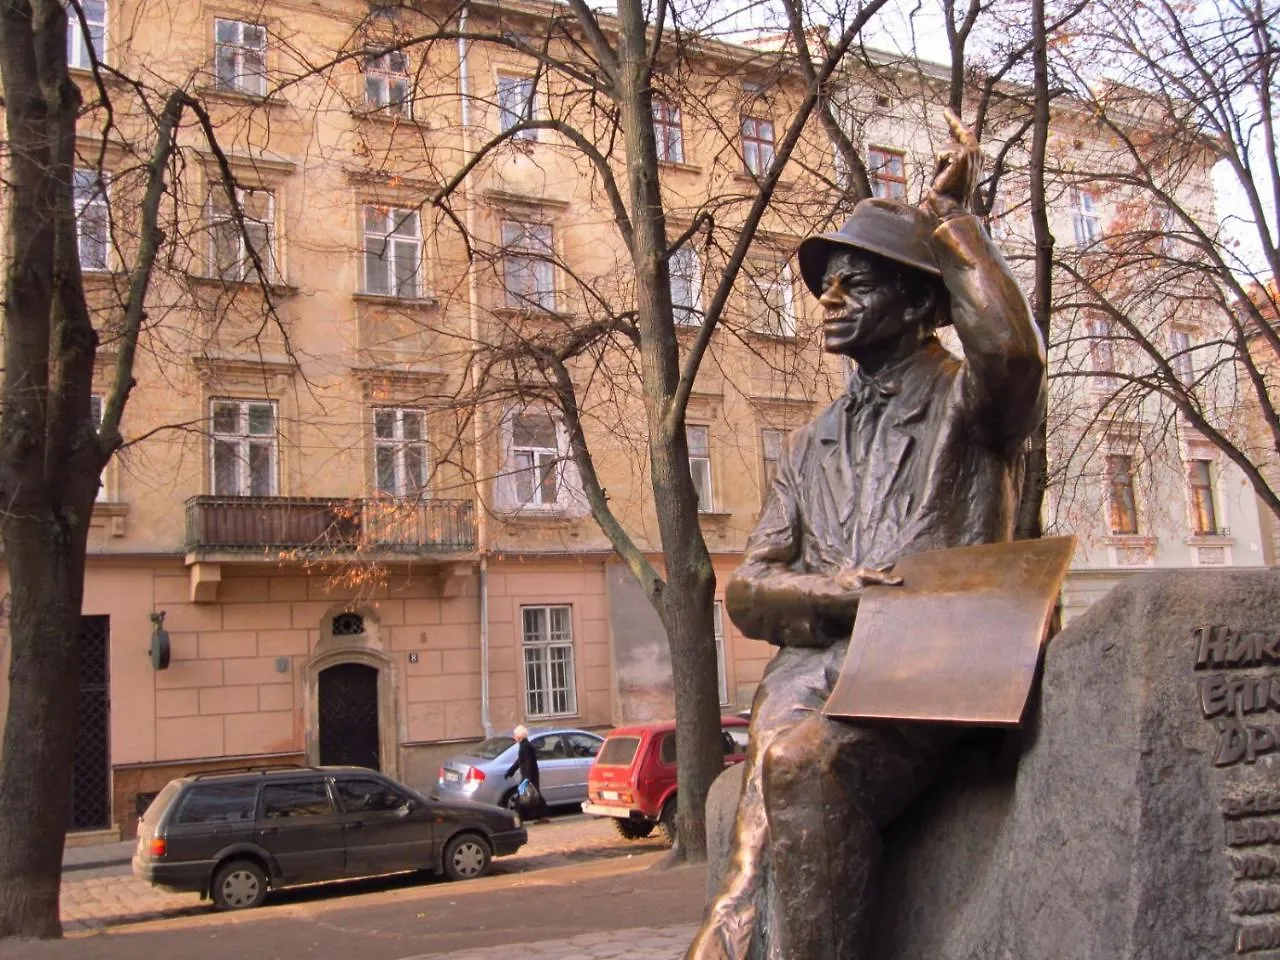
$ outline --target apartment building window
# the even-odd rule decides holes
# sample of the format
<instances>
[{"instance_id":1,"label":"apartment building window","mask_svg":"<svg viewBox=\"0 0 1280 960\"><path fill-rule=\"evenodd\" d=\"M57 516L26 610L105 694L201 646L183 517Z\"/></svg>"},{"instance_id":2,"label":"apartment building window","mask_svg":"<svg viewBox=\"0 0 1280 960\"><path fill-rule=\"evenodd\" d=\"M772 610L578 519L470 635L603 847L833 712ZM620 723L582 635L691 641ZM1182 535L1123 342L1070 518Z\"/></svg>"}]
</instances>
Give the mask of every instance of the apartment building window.
<instances>
[{"instance_id":1,"label":"apartment building window","mask_svg":"<svg viewBox=\"0 0 1280 960\"><path fill-rule=\"evenodd\" d=\"M369 109L382 111L393 116L409 117L411 113L409 65L407 54L403 51L393 51L380 55L370 55L365 62L365 101Z\"/></svg>"},{"instance_id":2,"label":"apartment building window","mask_svg":"<svg viewBox=\"0 0 1280 960\"><path fill-rule=\"evenodd\" d=\"M1132 457L1124 454L1112 454L1107 456L1107 466L1109 489L1109 508L1111 533L1117 535L1135 535L1139 532Z\"/></svg>"},{"instance_id":3,"label":"apartment building window","mask_svg":"<svg viewBox=\"0 0 1280 960\"><path fill-rule=\"evenodd\" d=\"M534 119L536 112L536 95L534 79L530 77L504 74L499 74L497 78L497 88L500 118L500 132L507 132L521 123ZM538 140L538 129L524 129L513 134L513 139Z\"/></svg>"},{"instance_id":4,"label":"apartment building window","mask_svg":"<svg viewBox=\"0 0 1280 960\"><path fill-rule=\"evenodd\" d=\"M884 198L904 199L906 194L905 154L899 151L873 147L868 149L868 173L873 196Z\"/></svg>"},{"instance_id":5,"label":"apartment building window","mask_svg":"<svg viewBox=\"0 0 1280 960\"><path fill-rule=\"evenodd\" d=\"M1078 187L1073 187L1070 191L1074 237L1078 248L1086 248L1102 238L1101 220L1097 209L1097 198L1091 191Z\"/></svg>"},{"instance_id":6,"label":"apartment building window","mask_svg":"<svg viewBox=\"0 0 1280 960\"><path fill-rule=\"evenodd\" d=\"M702 273L700 259L691 244L686 243L671 253L668 264L670 277L670 284L675 323L684 326L696 326L700 324Z\"/></svg>"},{"instance_id":7,"label":"apartment building window","mask_svg":"<svg viewBox=\"0 0 1280 960\"><path fill-rule=\"evenodd\" d=\"M1219 535L1220 530L1216 513L1212 461L1208 459L1194 459L1189 461L1189 481L1193 527L1194 533L1198 535Z\"/></svg>"},{"instance_id":8,"label":"apartment building window","mask_svg":"<svg viewBox=\"0 0 1280 960\"><path fill-rule=\"evenodd\" d=\"M684 159L681 116L680 107L676 104L661 98L653 98L652 110L658 157L661 162L682 163Z\"/></svg>"},{"instance_id":9,"label":"apartment building window","mask_svg":"<svg viewBox=\"0 0 1280 960\"><path fill-rule=\"evenodd\" d=\"M236 20L215 19L215 85L217 89L242 93L254 96L264 96L266 92L266 53L267 35L265 26Z\"/></svg>"},{"instance_id":10,"label":"apartment building window","mask_svg":"<svg viewBox=\"0 0 1280 960\"><path fill-rule=\"evenodd\" d=\"M781 338L793 338L796 333L796 310L793 278L789 264L768 265L762 273L753 278L753 293L757 299L752 305L753 329L762 335Z\"/></svg>"},{"instance_id":11,"label":"apartment building window","mask_svg":"<svg viewBox=\"0 0 1280 960\"><path fill-rule=\"evenodd\" d=\"M89 48L98 62L102 62L105 56L105 45L107 30L107 0L81 0L80 6L83 13L83 23L73 6L67 9L68 24L67 45L68 66L85 70L93 68ZM85 36L88 32L88 44Z\"/></svg>"},{"instance_id":12,"label":"apartment building window","mask_svg":"<svg viewBox=\"0 0 1280 960\"><path fill-rule=\"evenodd\" d=\"M425 494L428 478L428 462L425 412L419 409L379 408L374 410L375 487L379 494L396 497L417 497Z\"/></svg>"},{"instance_id":13,"label":"apartment building window","mask_svg":"<svg viewBox=\"0 0 1280 960\"><path fill-rule=\"evenodd\" d=\"M214 496L275 496L278 450L276 405L272 401L214 400L211 404L211 479Z\"/></svg>"},{"instance_id":14,"label":"apartment building window","mask_svg":"<svg viewBox=\"0 0 1280 960\"><path fill-rule=\"evenodd\" d=\"M110 229L107 188L101 176L94 170L76 169L73 173L74 206L76 217L78 250L81 270L104 271L108 269Z\"/></svg>"},{"instance_id":15,"label":"apartment building window","mask_svg":"<svg viewBox=\"0 0 1280 960\"><path fill-rule=\"evenodd\" d=\"M408 299L417 299L421 294L420 279L423 248L418 211L414 210L366 204L363 209L364 293Z\"/></svg>"},{"instance_id":16,"label":"apartment building window","mask_svg":"<svg viewBox=\"0 0 1280 960\"><path fill-rule=\"evenodd\" d=\"M743 154L746 171L755 176L761 176L774 161L774 126L771 120L744 115L741 119L741 131Z\"/></svg>"},{"instance_id":17,"label":"apartment building window","mask_svg":"<svg viewBox=\"0 0 1280 960\"><path fill-rule=\"evenodd\" d=\"M525 675L526 717L532 719L576 714L576 686L574 674L571 616L572 608L567 605L522 607L523 651Z\"/></svg>"},{"instance_id":18,"label":"apartment building window","mask_svg":"<svg viewBox=\"0 0 1280 960\"><path fill-rule=\"evenodd\" d=\"M225 186L218 184L211 190L208 201L208 217L211 241L210 262L212 275L224 280L243 281L254 273L253 253L257 255L267 280L275 280L274 226L274 194L271 190L235 188L236 204L239 208L239 217L233 208Z\"/></svg>"},{"instance_id":19,"label":"apartment building window","mask_svg":"<svg viewBox=\"0 0 1280 960\"><path fill-rule=\"evenodd\" d=\"M1089 354L1095 385L1101 389L1113 389L1116 380L1110 375L1116 371L1115 345L1112 325L1109 320L1094 317L1086 323L1089 340Z\"/></svg>"},{"instance_id":20,"label":"apartment building window","mask_svg":"<svg viewBox=\"0 0 1280 960\"><path fill-rule=\"evenodd\" d=\"M554 241L552 225L544 224L507 221L502 224L503 253L502 258L506 304L512 307L535 307L552 311L555 306L554 273Z\"/></svg>"},{"instance_id":21,"label":"apartment building window","mask_svg":"<svg viewBox=\"0 0 1280 960\"><path fill-rule=\"evenodd\" d=\"M699 512L711 512L714 506L709 441L709 428L704 425L686 425L686 437L689 453L689 461L691 474L698 501Z\"/></svg>"},{"instance_id":22,"label":"apartment building window","mask_svg":"<svg viewBox=\"0 0 1280 960\"><path fill-rule=\"evenodd\" d=\"M718 688L721 706L730 704L727 673L723 606L722 602L718 600L713 603L713 629L716 647Z\"/></svg>"},{"instance_id":23,"label":"apartment building window","mask_svg":"<svg viewBox=\"0 0 1280 960\"><path fill-rule=\"evenodd\" d=\"M511 417L511 435L510 456L513 467L512 486L517 506L558 506L560 490L560 446L556 421L549 414L527 412Z\"/></svg>"},{"instance_id":24,"label":"apartment building window","mask_svg":"<svg viewBox=\"0 0 1280 960\"><path fill-rule=\"evenodd\" d=\"M1170 362L1176 377L1185 388L1194 382L1195 376L1193 360L1191 353L1191 342L1190 333L1186 330L1174 328L1170 331L1169 336L1171 357Z\"/></svg>"},{"instance_id":25,"label":"apartment building window","mask_svg":"<svg viewBox=\"0 0 1280 960\"><path fill-rule=\"evenodd\" d=\"M783 431L776 429L761 429L762 471L762 501L766 500L776 480L779 465L785 444Z\"/></svg>"}]
</instances>

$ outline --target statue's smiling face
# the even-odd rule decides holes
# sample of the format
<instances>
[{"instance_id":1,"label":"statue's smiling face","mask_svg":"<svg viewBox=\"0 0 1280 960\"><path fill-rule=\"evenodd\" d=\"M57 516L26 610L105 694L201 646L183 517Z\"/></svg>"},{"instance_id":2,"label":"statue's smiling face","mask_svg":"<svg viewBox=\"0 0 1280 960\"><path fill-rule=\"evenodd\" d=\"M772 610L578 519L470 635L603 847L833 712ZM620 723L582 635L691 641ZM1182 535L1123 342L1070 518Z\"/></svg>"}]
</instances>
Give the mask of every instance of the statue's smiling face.
<instances>
[{"instance_id":1,"label":"statue's smiling face","mask_svg":"<svg viewBox=\"0 0 1280 960\"><path fill-rule=\"evenodd\" d=\"M880 258L842 249L831 256L823 273L823 293L819 301L825 312L823 325L824 349L830 353L855 355L860 351L876 348L902 337L904 326L909 322L907 316L910 301L903 289L901 274Z\"/></svg>"}]
</instances>

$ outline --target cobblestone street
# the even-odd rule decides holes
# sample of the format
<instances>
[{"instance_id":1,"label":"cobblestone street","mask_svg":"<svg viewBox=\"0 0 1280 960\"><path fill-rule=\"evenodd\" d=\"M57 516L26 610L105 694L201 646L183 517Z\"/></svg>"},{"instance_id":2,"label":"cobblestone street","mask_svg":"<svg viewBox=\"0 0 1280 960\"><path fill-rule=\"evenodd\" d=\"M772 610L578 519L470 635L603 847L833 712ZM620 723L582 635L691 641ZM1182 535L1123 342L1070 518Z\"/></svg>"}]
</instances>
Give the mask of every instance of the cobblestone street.
<instances>
[{"instance_id":1,"label":"cobblestone street","mask_svg":"<svg viewBox=\"0 0 1280 960\"><path fill-rule=\"evenodd\" d=\"M165 892L132 877L128 864L65 873L62 887L61 904L64 929L69 934L142 921L208 913L211 905L194 894ZM626 841L618 835L609 820L570 814L553 820L550 824L529 825L529 841L516 855L493 860L493 875L514 874L604 858L659 851L666 847L661 840ZM393 877L323 884L283 891L267 902L301 902L443 882L418 875L401 875Z\"/></svg>"}]
</instances>

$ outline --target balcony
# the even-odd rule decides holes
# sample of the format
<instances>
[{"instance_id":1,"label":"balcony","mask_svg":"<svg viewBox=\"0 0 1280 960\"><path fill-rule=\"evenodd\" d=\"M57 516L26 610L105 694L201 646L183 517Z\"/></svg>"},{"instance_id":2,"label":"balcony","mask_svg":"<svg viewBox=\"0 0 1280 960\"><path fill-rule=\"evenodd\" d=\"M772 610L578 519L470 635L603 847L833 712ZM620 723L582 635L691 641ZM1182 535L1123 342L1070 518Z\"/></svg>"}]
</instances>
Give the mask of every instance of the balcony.
<instances>
[{"instance_id":1,"label":"balcony","mask_svg":"<svg viewBox=\"0 0 1280 960\"><path fill-rule=\"evenodd\" d=\"M474 550L476 541L474 506L471 500L433 500L401 501L389 498L368 499L195 496L186 501L186 552L202 559L245 557L252 555L277 559L293 552L314 560L330 556L353 559L366 555L373 559L385 559L389 556L420 557L456 555Z\"/></svg>"}]
</instances>

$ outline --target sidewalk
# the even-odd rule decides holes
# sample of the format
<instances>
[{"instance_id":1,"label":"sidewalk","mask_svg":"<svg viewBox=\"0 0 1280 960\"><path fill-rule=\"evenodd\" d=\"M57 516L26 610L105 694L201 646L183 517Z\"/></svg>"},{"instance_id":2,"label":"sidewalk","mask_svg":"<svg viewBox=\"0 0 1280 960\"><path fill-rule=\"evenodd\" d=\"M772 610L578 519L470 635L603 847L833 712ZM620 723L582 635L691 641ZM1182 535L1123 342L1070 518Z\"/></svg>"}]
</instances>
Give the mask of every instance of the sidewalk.
<instances>
[{"instance_id":1,"label":"sidewalk","mask_svg":"<svg viewBox=\"0 0 1280 960\"><path fill-rule=\"evenodd\" d=\"M612 960L625 957L629 960L680 960L687 950L697 929L696 923L663 927L637 928L584 934L567 939L510 946L502 952L509 952L523 960ZM446 954L430 954L405 960L493 960L495 949L489 949Z\"/></svg>"},{"instance_id":2,"label":"sidewalk","mask_svg":"<svg viewBox=\"0 0 1280 960\"><path fill-rule=\"evenodd\" d=\"M64 873L97 869L129 864L133 853L135 842L131 840L103 844L71 847L64 848L62 867Z\"/></svg>"}]
</instances>

